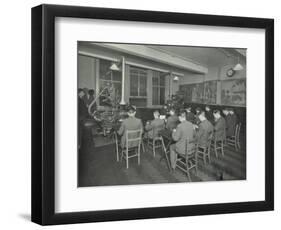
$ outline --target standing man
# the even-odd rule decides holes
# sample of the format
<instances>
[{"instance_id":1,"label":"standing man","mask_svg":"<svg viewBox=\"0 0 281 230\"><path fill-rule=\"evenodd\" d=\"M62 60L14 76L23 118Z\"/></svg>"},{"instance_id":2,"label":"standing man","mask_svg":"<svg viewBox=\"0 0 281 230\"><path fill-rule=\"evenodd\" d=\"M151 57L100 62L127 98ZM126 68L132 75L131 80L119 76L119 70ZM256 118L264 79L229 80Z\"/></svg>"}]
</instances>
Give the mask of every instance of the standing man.
<instances>
[{"instance_id":1,"label":"standing man","mask_svg":"<svg viewBox=\"0 0 281 230\"><path fill-rule=\"evenodd\" d=\"M172 136L173 140L177 143L171 145L170 148L170 157L171 165L172 169L175 169L176 165L177 157L178 154L184 155L186 154L185 149L186 151L186 141L193 142L194 138L194 131L192 123L186 120L186 114L185 110L182 110L179 115L179 118L180 124L178 124L177 128L173 130ZM194 143L189 143L187 147L187 151L192 149L193 147L194 149Z\"/></svg>"},{"instance_id":2,"label":"standing man","mask_svg":"<svg viewBox=\"0 0 281 230\"><path fill-rule=\"evenodd\" d=\"M78 89L78 146L79 150L81 146L82 145L83 133L83 127L85 119L88 117L88 112L87 108L83 99L85 95L84 91L82 89Z\"/></svg>"},{"instance_id":3,"label":"standing man","mask_svg":"<svg viewBox=\"0 0 281 230\"><path fill-rule=\"evenodd\" d=\"M131 106L129 106L128 111L128 118L125 119L122 123L118 131L118 133L121 137L121 147L124 148L126 147L126 131L129 130L136 130L140 129L143 130L143 128L142 121L139 119L135 117L136 111L135 107ZM128 147L132 147L134 146L130 146Z\"/></svg>"}]
</instances>

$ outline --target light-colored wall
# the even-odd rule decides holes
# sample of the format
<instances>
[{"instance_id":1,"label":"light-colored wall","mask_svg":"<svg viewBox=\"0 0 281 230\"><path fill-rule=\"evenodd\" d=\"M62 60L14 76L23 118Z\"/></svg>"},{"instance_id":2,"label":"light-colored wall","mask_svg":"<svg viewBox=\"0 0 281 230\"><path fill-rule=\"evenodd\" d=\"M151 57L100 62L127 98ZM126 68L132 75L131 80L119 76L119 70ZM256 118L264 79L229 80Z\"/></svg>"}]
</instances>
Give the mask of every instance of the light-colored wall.
<instances>
[{"instance_id":1,"label":"light-colored wall","mask_svg":"<svg viewBox=\"0 0 281 230\"><path fill-rule=\"evenodd\" d=\"M217 82L217 101L216 99L217 104L221 104L221 83L220 81L232 79L237 79L246 78L247 69L245 60L241 60L240 63L243 65L244 69L240 71L236 71L236 72L230 79L226 74L228 69L233 68L237 63L237 59L233 59L231 60L227 60L228 64L224 63L227 61L223 60L222 61L221 65L217 66L208 66L208 73L206 74L202 74L186 73L185 76L180 78L179 85L192 84L197 83L201 83L206 81L217 80L221 80Z\"/></svg>"},{"instance_id":2,"label":"light-colored wall","mask_svg":"<svg viewBox=\"0 0 281 230\"><path fill-rule=\"evenodd\" d=\"M81 88L96 89L96 82L95 65L95 58L79 55L78 56L78 87Z\"/></svg>"}]
</instances>

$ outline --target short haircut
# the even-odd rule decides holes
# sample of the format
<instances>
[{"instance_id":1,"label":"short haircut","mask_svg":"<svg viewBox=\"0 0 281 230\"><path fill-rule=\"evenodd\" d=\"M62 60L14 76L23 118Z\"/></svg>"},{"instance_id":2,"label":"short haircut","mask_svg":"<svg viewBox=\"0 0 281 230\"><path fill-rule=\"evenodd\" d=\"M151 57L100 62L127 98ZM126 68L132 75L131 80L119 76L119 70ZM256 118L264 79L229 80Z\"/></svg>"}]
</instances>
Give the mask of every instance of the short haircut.
<instances>
[{"instance_id":1,"label":"short haircut","mask_svg":"<svg viewBox=\"0 0 281 230\"><path fill-rule=\"evenodd\" d=\"M132 113L136 112L136 108L134 106L130 105L129 107L128 105L127 111L128 113Z\"/></svg>"},{"instance_id":2,"label":"short haircut","mask_svg":"<svg viewBox=\"0 0 281 230\"><path fill-rule=\"evenodd\" d=\"M215 109L213 112L213 114L220 114L220 110Z\"/></svg>"},{"instance_id":3,"label":"short haircut","mask_svg":"<svg viewBox=\"0 0 281 230\"><path fill-rule=\"evenodd\" d=\"M187 118L186 117L186 111L182 109L179 111L179 116Z\"/></svg>"},{"instance_id":4,"label":"short haircut","mask_svg":"<svg viewBox=\"0 0 281 230\"><path fill-rule=\"evenodd\" d=\"M90 89L88 92L89 95L94 95L95 92L94 89Z\"/></svg>"},{"instance_id":5,"label":"short haircut","mask_svg":"<svg viewBox=\"0 0 281 230\"><path fill-rule=\"evenodd\" d=\"M205 116L205 111L201 110L199 113L199 115L206 117Z\"/></svg>"},{"instance_id":6,"label":"short haircut","mask_svg":"<svg viewBox=\"0 0 281 230\"><path fill-rule=\"evenodd\" d=\"M191 109L191 106L190 105L186 105L185 108L186 109Z\"/></svg>"},{"instance_id":7,"label":"short haircut","mask_svg":"<svg viewBox=\"0 0 281 230\"><path fill-rule=\"evenodd\" d=\"M175 109L172 107L168 110L171 111L175 112Z\"/></svg>"},{"instance_id":8,"label":"short haircut","mask_svg":"<svg viewBox=\"0 0 281 230\"><path fill-rule=\"evenodd\" d=\"M78 90L78 94L81 94L79 93L84 92L84 90L80 88Z\"/></svg>"},{"instance_id":9,"label":"short haircut","mask_svg":"<svg viewBox=\"0 0 281 230\"><path fill-rule=\"evenodd\" d=\"M158 117L160 114L159 110L154 110L153 114L157 115Z\"/></svg>"}]
</instances>

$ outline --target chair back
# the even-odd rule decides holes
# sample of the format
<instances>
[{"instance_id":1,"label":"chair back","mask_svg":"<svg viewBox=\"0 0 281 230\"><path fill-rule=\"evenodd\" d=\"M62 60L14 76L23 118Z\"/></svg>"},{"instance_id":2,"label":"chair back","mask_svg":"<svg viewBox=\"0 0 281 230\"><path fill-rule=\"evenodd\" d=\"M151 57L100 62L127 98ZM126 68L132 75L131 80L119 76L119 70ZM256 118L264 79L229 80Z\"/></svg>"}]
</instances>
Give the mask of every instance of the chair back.
<instances>
[{"instance_id":1,"label":"chair back","mask_svg":"<svg viewBox=\"0 0 281 230\"><path fill-rule=\"evenodd\" d=\"M237 124L236 123L235 132L235 137L238 139L240 135L241 123L241 122Z\"/></svg>"},{"instance_id":2,"label":"chair back","mask_svg":"<svg viewBox=\"0 0 281 230\"><path fill-rule=\"evenodd\" d=\"M196 146L197 146L195 138L194 140L192 140L186 139L185 149L185 153L186 155L190 155L196 152Z\"/></svg>"},{"instance_id":3,"label":"chair back","mask_svg":"<svg viewBox=\"0 0 281 230\"><path fill-rule=\"evenodd\" d=\"M165 124L163 121L163 124L160 124L154 127L153 130L153 137L156 138L154 137L159 137L159 132L165 128Z\"/></svg>"},{"instance_id":4,"label":"chair back","mask_svg":"<svg viewBox=\"0 0 281 230\"><path fill-rule=\"evenodd\" d=\"M141 142L142 138L142 131L143 133L142 129L137 129L139 130L127 130L126 133L126 146L127 150L129 148L140 147Z\"/></svg>"},{"instance_id":5,"label":"chair back","mask_svg":"<svg viewBox=\"0 0 281 230\"><path fill-rule=\"evenodd\" d=\"M209 146L211 144L213 137L214 134L213 131L211 131L208 133L207 146Z\"/></svg>"}]
</instances>

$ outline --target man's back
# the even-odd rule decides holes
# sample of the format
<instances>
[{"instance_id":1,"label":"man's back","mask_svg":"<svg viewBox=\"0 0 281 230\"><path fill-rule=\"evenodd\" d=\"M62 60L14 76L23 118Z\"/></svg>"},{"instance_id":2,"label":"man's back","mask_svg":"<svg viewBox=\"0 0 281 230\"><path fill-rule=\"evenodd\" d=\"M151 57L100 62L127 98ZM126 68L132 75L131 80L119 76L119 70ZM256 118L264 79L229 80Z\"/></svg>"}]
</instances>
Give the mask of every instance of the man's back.
<instances>
[{"instance_id":1,"label":"man's back","mask_svg":"<svg viewBox=\"0 0 281 230\"><path fill-rule=\"evenodd\" d=\"M182 121L177 127L175 132L173 132L172 136L173 138L176 142L176 150L178 153L185 154L185 151L186 141L193 142L194 140L194 131L192 123L188 121ZM194 144L189 144L188 147L188 149L190 149L194 147Z\"/></svg>"},{"instance_id":2,"label":"man's back","mask_svg":"<svg viewBox=\"0 0 281 230\"><path fill-rule=\"evenodd\" d=\"M118 134L121 135L122 135L121 140L121 146L124 147L126 146L126 131L129 130L136 130L143 129L143 126L141 120L137 118L133 117L130 117L126 119L122 122L120 129L118 130Z\"/></svg>"},{"instance_id":3,"label":"man's back","mask_svg":"<svg viewBox=\"0 0 281 230\"><path fill-rule=\"evenodd\" d=\"M157 136L158 136L158 134L160 130L164 129L164 120L160 119L161 118L157 118L155 119L146 125L146 127L145 127L148 132L148 138L153 138Z\"/></svg>"},{"instance_id":4,"label":"man's back","mask_svg":"<svg viewBox=\"0 0 281 230\"><path fill-rule=\"evenodd\" d=\"M213 126L210 121L206 120L202 121L199 125L198 132L198 142L199 146L204 147L206 147L211 133L213 132Z\"/></svg>"},{"instance_id":5,"label":"man's back","mask_svg":"<svg viewBox=\"0 0 281 230\"><path fill-rule=\"evenodd\" d=\"M178 121L178 117L176 115L172 115L168 117L167 120L166 128L172 131L173 129L177 127Z\"/></svg>"},{"instance_id":6,"label":"man's back","mask_svg":"<svg viewBox=\"0 0 281 230\"><path fill-rule=\"evenodd\" d=\"M225 139L225 133L226 123L224 118L222 117L221 117L216 121L215 125L214 130L215 128L215 138L219 140L221 140Z\"/></svg>"}]
</instances>

